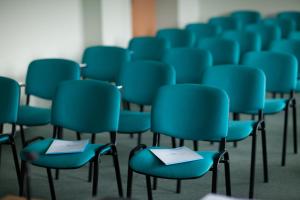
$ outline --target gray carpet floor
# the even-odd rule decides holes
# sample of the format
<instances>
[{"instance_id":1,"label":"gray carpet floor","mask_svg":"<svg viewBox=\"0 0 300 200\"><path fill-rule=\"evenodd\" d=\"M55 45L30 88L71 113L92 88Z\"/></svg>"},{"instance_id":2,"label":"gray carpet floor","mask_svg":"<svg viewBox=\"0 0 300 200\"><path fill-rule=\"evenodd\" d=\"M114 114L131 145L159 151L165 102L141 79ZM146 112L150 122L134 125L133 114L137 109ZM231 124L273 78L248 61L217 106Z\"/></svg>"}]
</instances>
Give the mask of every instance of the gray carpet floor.
<instances>
[{"instance_id":1,"label":"gray carpet floor","mask_svg":"<svg viewBox=\"0 0 300 200\"><path fill-rule=\"evenodd\" d=\"M256 170L255 195L256 199L270 199L274 200L278 199L300 199L300 154L294 154L292 148L292 119L290 115L288 141L287 162L286 167L280 167L283 129L283 121L284 113L266 117L267 129L267 143L269 167L269 183L263 183L263 175L261 147L261 138L258 136L258 142ZM57 199L107 199L118 197L117 188L112 160L111 156L104 156L100 165L100 174L98 192L97 198L92 198L91 193L92 189L91 184L87 182L88 166L85 166L81 169L61 171L60 179L54 181L56 191ZM247 198L249 185L250 157L252 137L250 137L245 140L238 143L238 147L234 148L232 143L227 143L227 148L230 153L230 159L232 190L233 197ZM198 179L183 181L181 194L175 194L176 185L176 181L172 180L163 180L159 179L157 191L153 191L154 199L199 199L210 192L211 182L211 171L204 176ZM10 194L18 195L18 189L16 176L11 153L9 146L3 146L2 151L0 171L0 197ZM50 199L50 195L46 173L46 169L31 166L31 182L33 197L40 199ZM127 174L127 166L129 151L136 146L136 136L132 139L127 135L119 134L117 148L118 148L124 193L126 192ZM134 174L133 181L133 193L132 195L134 199L147 199L145 176L138 174ZM52 130L51 126L44 126L42 127L26 128L26 135L27 139L40 135L49 138L52 134ZM218 192L225 195L224 176L224 170L222 164L219 169ZM152 132L143 133L142 143L149 145L152 143ZM206 142L199 142L199 149L210 149L215 150L219 147L215 144L211 145ZM97 143L106 143L109 138L106 133L97 135ZM75 134L69 131L65 131L65 139L76 139ZM171 145L170 138L162 136L162 145ZM17 149L21 150L19 133L16 137ZM186 146L192 147L192 142L185 142ZM298 113L298 126L300 119L300 110ZM86 133L83 138L91 138ZM245 119L249 119L249 116L241 116Z\"/></svg>"}]
</instances>

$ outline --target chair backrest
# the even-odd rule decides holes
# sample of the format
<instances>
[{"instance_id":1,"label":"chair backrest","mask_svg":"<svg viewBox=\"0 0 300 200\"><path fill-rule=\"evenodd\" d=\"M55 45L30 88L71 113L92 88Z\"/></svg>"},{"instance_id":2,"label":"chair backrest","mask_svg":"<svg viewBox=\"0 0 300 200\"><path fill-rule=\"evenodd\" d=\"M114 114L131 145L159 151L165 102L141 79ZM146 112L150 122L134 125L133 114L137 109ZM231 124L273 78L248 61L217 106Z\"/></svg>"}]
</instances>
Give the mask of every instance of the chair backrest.
<instances>
[{"instance_id":1,"label":"chair backrest","mask_svg":"<svg viewBox=\"0 0 300 200\"><path fill-rule=\"evenodd\" d=\"M291 32L288 36L288 39L295 40L300 40L300 31L295 31Z\"/></svg>"},{"instance_id":2,"label":"chair backrest","mask_svg":"<svg viewBox=\"0 0 300 200\"><path fill-rule=\"evenodd\" d=\"M300 12L298 11L282 11L284 12L279 12L277 15L278 18L284 18L291 19L295 21L297 30L300 30Z\"/></svg>"},{"instance_id":3,"label":"chair backrest","mask_svg":"<svg viewBox=\"0 0 300 200\"><path fill-rule=\"evenodd\" d=\"M161 38L163 38L169 41L170 45L171 48L184 47L193 47L196 40L194 33L187 30L174 28L168 28L166 29L162 29L157 32L156 37Z\"/></svg>"},{"instance_id":4,"label":"chair backrest","mask_svg":"<svg viewBox=\"0 0 300 200\"><path fill-rule=\"evenodd\" d=\"M0 104L0 124L9 123L15 123L17 119L18 109L19 108L20 90L19 85L15 80L8 78L0 76L0 89L1 93Z\"/></svg>"},{"instance_id":5,"label":"chair backrest","mask_svg":"<svg viewBox=\"0 0 300 200\"><path fill-rule=\"evenodd\" d=\"M294 20L286 18L268 18L263 20L262 23L267 24L274 25L278 25L281 30L282 39L283 38L287 38L288 36L291 32L296 30L296 24Z\"/></svg>"},{"instance_id":6,"label":"chair backrest","mask_svg":"<svg viewBox=\"0 0 300 200\"><path fill-rule=\"evenodd\" d=\"M229 109L229 101L225 92L219 89L211 87L193 84L177 84L179 85L165 86L160 89L156 97L152 108L151 119L151 127L152 131L166 135L187 140L220 140L227 137Z\"/></svg>"},{"instance_id":7,"label":"chair backrest","mask_svg":"<svg viewBox=\"0 0 300 200\"><path fill-rule=\"evenodd\" d=\"M170 66L164 63L155 61L133 61L135 62L130 62L124 65L122 69L120 74L120 78L119 83L123 86L122 91L122 98L127 101L141 105L152 105L153 100L157 92L160 87L166 85L175 84L176 79L175 70Z\"/></svg>"},{"instance_id":8,"label":"chair backrest","mask_svg":"<svg viewBox=\"0 0 300 200\"><path fill-rule=\"evenodd\" d=\"M161 38L153 37L135 37L130 40L128 48L132 53L132 60L153 60L160 61L166 49L170 47L170 45L167 40Z\"/></svg>"},{"instance_id":9,"label":"chair backrest","mask_svg":"<svg viewBox=\"0 0 300 200\"><path fill-rule=\"evenodd\" d=\"M248 25L245 29L248 31L253 32L254 32L260 35L262 43L262 50L268 50L270 46L271 43L275 40L279 40L281 37L281 31L278 25L275 25L259 23L259 24Z\"/></svg>"},{"instance_id":10,"label":"chair backrest","mask_svg":"<svg viewBox=\"0 0 300 200\"><path fill-rule=\"evenodd\" d=\"M204 23L196 23L192 24L188 24L186 27L186 29L192 32L196 35L196 40L195 45L197 45L197 42L200 40L205 38L216 37L221 33L221 27L217 25L210 24Z\"/></svg>"},{"instance_id":11,"label":"chair backrest","mask_svg":"<svg viewBox=\"0 0 300 200\"><path fill-rule=\"evenodd\" d=\"M235 41L239 44L240 50L240 61L243 56L246 53L250 51L259 51L261 48L261 40L260 36L256 33L246 31L242 30L238 30L240 31L227 31L222 34L222 37L226 39L229 39Z\"/></svg>"},{"instance_id":12,"label":"chair backrest","mask_svg":"<svg viewBox=\"0 0 300 200\"><path fill-rule=\"evenodd\" d=\"M270 51L280 52L287 53L294 55L297 58L298 66L300 62L300 41L298 40L278 40L280 41L275 41L271 44ZM298 77L300 77L300 72L298 69Z\"/></svg>"},{"instance_id":13,"label":"chair backrest","mask_svg":"<svg viewBox=\"0 0 300 200\"><path fill-rule=\"evenodd\" d=\"M82 61L88 66L85 68L83 68L82 73L83 78L93 79L107 81L111 82L115 82L118 76L121 66L126 62L130 61L130 54L128 50L119 47L107 46L95 46L85 49L83 56Z\"/></svg>"},{"instance_id":14,"label":"chair backrest","mask_svg":"<svg viewBox=\"0 0 300 200\"><path fill-rule=\"evenodd\" d=\"M205 38L207 39L200 40L198 44L198 48L206 50L210 52L213 58L213 65L230 64L238 64L240 52L238 42L227 39L221 38Z\"/></svg>"},{"instance_id":15,"label":"chair backrest","mask_svg":"<svg viewBox=\"0 0 300 200\"><path fill-rule=\"evenodd\" d=\"M231 13L231 17L232 17L240 21L241 26L244 27L250 24L253 24L258 23L261 17L261 15L258 11L250 10L239 10Z\"/></svg>"},{"instance_id":16,"label":"chair backrest","mask_svg":"<svg viewBox=\"0 0 300 200\"><path fill-rule=\"evenodd\" d=\"M195 48L172 48L174 49L169 49L165 54L162 61L168 64L174 68L176 72L176 83L201 83L203 73L208 67L212 65L212 57L210 53L208 51Z\"/></svg>"},{"instance_id":17,"label":"chair backrest","mask_svg":"<svg viewBox=\"0 0 300 200\"><path fill-rule=\"evenodd\" d=\"M236 19L232 17L220 16L222 17L214 17L209 20L209 24L217 25L221 27L222 31L233 30L237 30L241 28L241 26L240 22Z\"/></svg>"},{"instance_id":18,"label":"chair backrest","mask_svg":"<svg viewBox=\"0 0 300 200\"><path fill-rule=\"evenodd\" d=\"M203 76L203 84L216 87L222 89L226 91L229 97L230 103L230 111L236 113L243 113L251 111L256 112L263 109L264 105L265 93L265 86L266 82L264 73L260 70L255 68L239 65L226 65L213 67L207 69Z\"/></svg>"},{"instance_id":19,"label":"chair backrest","mask_svg":"<svg viewBox=\"0 0 300 200\"><path fill-rule=\"evenodd\" d=\"M266 79L266 90L269 92L290 92L294 90L296 86L297 80L297 72L298 70L297 61L295 57L291 55L286 53L274 52L264 51L266 52L251 52L246 54L243 59L242 64L260 69L265 73Z\"/></svg>"},{"instance_id":20,"label":"chair backrest","mask_svg":"<svg viewBox=\"0 0 300 200\"><path fill-rule=\"evenodd\" d=\"M30 63L27 71L26 82L26 86L25 93L28 95L32 95L49 100L52 100L55 94L58 84L63 81L70 80L76 80L80 79L80 69L79 64L73 61L64 59L38 59L40 60L35 60Z\"/></svg>"},{"instance_id":21,"label":"chair backrest","mask_svg":"<svg viewBox=\"0 0 300 200\"><path fill-rule=\"evenodd\" d=\"M121 98L119 90L113 85L101 81L91 80L74 80L72 81L66 81L60 84L57 90L57 92L53 101L52 110L52 125L58 126L79 132L94 133L113 131L117 131L119 118Z\"/></svg>"}]
</instances>

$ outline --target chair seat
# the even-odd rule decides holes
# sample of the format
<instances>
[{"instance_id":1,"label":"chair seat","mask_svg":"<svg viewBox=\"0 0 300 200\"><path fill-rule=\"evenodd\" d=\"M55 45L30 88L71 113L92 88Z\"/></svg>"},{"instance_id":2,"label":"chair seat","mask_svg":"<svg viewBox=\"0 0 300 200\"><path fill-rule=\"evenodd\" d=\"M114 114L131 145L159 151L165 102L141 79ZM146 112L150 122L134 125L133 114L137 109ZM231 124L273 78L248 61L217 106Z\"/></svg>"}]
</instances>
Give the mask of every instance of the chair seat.
<instances>
[{"instance_id":1,"label":"chair seat","mask_svg":"<svg viewBox=\"0 0 300 200\"><path fill-rule=\"evenodd\" d=\"M229 121L228 132L226 139L226 141L230 142L243 140L244 139L248 137L252 132L254 126L256 122L251 120L245 120L243 121Z\"/></svg>"},{"instance_id":2,"label":"chair seat","mask_svg":"<svg viewBox=\"0 0 300 200\"><path fill-rule=\"evenodd\" d=\"M31 153L32 157L35 158L33 161L29 161L34 165L47 168L66 169L78 168L84 165L92 159L95 155L95 150L99 147L104 145L100 144L88 144L84 152L78 153L56 154L46 155L45 153L51 144L54 139L50 138L48 139L40 140L32 143L30 144L21 151L20 156L21 154L21 159L25 161L28 161L28 153ZM105 153L110 150L110 148L106 148L100 153Z\"/></svg>"},{"instance_id":3,"label":"chair seat","mask_svg":"<svg viewBox=\"0 0 300 200\"><path fill-rule=\"evenodd\" d=\"M3 143L5 143L9 141L9 135L5 134L0 134L0 144Z\"/></svg>"},{"instance_id":4,"label":"chair seat","mask_svg":"<svg viewBox=\"0 0 300 200\"><path fill-rule=\"evenodd\" d=\"M266 99L265 104L263 111L264 114L269 115L267 114L272 114L280 112L284 109L286 105L286 101L288 100L285 99Z\"/></svg>"},{"instance_id":5,"label":"chair seat","mask_svg":"<svg viewBox=\"0 0 300 200\"><path fill-rule=\"evenodd\" d=\"M194 178L202 176L208 172L213 165L213 161L214 157L218 152L206 151L200 151L196 153L200 154L204 158L202 159L178 164L166 165L161 161L148 149L145 149L138 152L131 158L130 163L130 167L135 171L139 173L165 178L172 179L185 179ZM163 149L163 147L150 147L153 148L159 148Z\"/></svg>"},{"instance_id":6,"label":"chair seat","mask_svg":"<svg viewBox=\"0 0 300 200\"><path fill-rule=\"evenodd\" d=\"M45 125L50 123L51 115L51 110L46 108L41 108L30 106L20 106L19 109L17 124L30 126L34 126Z\"/></svg>"},{"instance_id":7,"label":"chair seat","mask_svg":"<svg viewBox=\"0 0 300 200\"><path fill-rule=\"evenodd\" d=\"M120 116L119 122L118 133L133 133L144 132L150 129L150 124L151 120L150 113L148 112L141 112L125 111L121 111Z\"/></svg>"},{"instance_id":8,"label":"chair seat","mask_svg":"<svg viewBox=\"0 0 300 200\"><path fill-rule=\"evenodd\" d=\"M297 93L300 92L300 80L298 80L296 86L296 91Z\"/></svg>"}]
</instances>

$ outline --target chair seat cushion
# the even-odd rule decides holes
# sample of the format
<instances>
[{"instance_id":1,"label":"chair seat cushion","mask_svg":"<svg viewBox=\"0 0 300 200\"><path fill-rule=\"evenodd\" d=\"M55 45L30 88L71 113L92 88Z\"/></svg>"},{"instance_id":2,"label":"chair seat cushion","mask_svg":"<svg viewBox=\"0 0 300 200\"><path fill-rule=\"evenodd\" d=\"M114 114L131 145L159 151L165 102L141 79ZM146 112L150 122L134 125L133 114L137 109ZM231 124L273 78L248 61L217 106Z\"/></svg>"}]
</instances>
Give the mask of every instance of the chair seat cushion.
<instances>
[{"instance_id":1,"label":"chair seat cushion","mask_svg":"<svg viewBox=\"0 0 300 200\"><path fill-rule=\"evenodd\" d=\"M22 150L20 154L23 161L29 161L28 158L30 157L33 158L33 161L30 161L33 165L37 165L38 166L47 168L66 169L78 168L84 165L92 159L95 155L95 150L99 147L104 145L98 144L88 144L84 152L76 153L58 154L54 154L46 155L45 153L51 144L54 139L51 138L37 141L30 144ZM105 153L111 149L106 147L101 153ZM30 154L30 156L27 155Z\"/></svg>"},{"instance_id":2,"label":"chair seat cushion","mask_svg":"<svg viewBox=\"0 0 300 200\"><path fill-rule=\"evenodd\" d=\"M284 109L286 105L286 101L288 100L285 99L266 99L265 104L263 111L264 114L274 114L280 112Z\"/></svg>"},{"instance_id":3,"label":"chair seat cushion","mask_svg":"<svg viewBox=\"0 0 300 200\"><path fill-rule=\"evenodd\" d=\"M3 143L5 143L9 141L9 135L5 134L0 134L0 144ZM0 156L1 156L1 155L0 154Z\"/></svg>"},{"instance_id":4,"label":"chair seat cushion","mask_svg":"<svg viewBox=\"0 0 300 200\"><path fill-rule=\"evenodd\" d=\"M232 142L235 141L239 141L244 139L248 137L252 132L254 126L256 122L251 120L235 121L231 121L233 120L229 121L228 132L226 139L226 141Z\"/></svg>"},{"instance_id":5,"label":"chair seat cushion","mask_svg":"<svg viewBox=\"0 0 300 200\"><path fill-rule=\"evenodd\" d=\"M148 112L143 112L125 111L121 111L120 115L119 124L118 133L133 133L144 132L150 129L150 121L151 123L150 113Z\"/></svg>"},{"instance_id":6,"label":"chair seat cushion","mask_svg":"<svg viewBox=\"0 0 300 200\"><path fill-rule=\"evenodd\" d=\"M166 165L155 156L148 148L138 152L131 158L130 163L130 167L135 171L139 173L165 178L172 179L185 179L194 178L202 176L210 170L213 165L213 161L214 157L218 152L206 151L200 151L196 153L200 154L204 158L199 160L194 161L170 165ZM153 148L159 148L163 149L163 147L150 147Z\"/></svg>"},{"instance_id":7,"label":"chair seat cushion","mask_svg":"<svg viewBox=\"0 0 300 200\"><path fill-rule=\"evenodd\" d=\"M51 110L46 108L42 108L30 106L20 106L18 116L17 124L21 125L34 126L45 125L50 123L51 115Z\"/></svg>"}]
</instances>

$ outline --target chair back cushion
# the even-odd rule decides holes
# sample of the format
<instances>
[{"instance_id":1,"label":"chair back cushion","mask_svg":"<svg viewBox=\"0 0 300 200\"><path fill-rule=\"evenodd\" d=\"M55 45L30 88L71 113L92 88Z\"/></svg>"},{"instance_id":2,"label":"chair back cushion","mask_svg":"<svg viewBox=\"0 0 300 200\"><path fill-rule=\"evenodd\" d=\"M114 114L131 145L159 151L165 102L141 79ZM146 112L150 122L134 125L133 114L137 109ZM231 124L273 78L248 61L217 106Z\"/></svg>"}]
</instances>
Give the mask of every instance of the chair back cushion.
<instances>
[{"instance_id":1,"label":"chair back cushion","mask_svg":"<svg viewBox=\"0 0 300 200\"><path fill-rule=\"evenodd\" d=\"M196 39L194 33L187 30L181 29L171 28L167 28L169 29L162 29L157 32L156 37L161 38L163 38L169 41L171 48L184 47L192 47L194 44Z\"/></svg>"}]
</instances>

